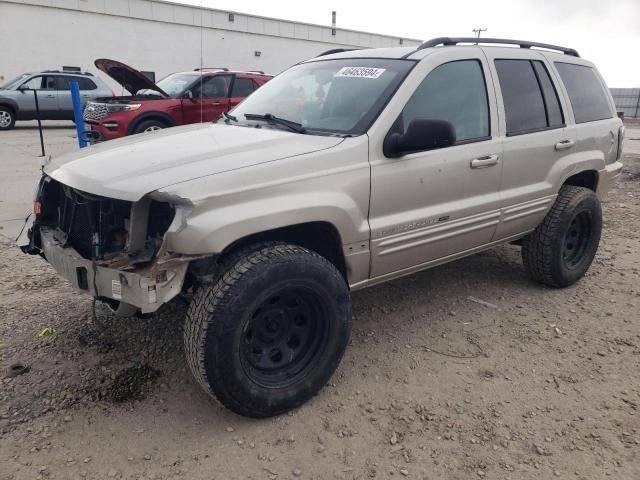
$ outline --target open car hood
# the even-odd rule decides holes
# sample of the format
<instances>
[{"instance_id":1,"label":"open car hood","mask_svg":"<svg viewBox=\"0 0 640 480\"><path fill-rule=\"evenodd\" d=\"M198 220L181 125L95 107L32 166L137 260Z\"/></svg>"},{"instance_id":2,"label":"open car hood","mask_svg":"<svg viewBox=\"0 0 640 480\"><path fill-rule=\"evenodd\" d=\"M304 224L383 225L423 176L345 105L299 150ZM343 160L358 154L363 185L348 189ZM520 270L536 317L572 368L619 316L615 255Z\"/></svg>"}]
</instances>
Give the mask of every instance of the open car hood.
<instances>
[{"instance_id":1,"label":"open car hood","mask_svg":"<svg viewBox=\"0 0 640 480\"><path fill-rule=\"evenodd\" d=\"M134 96L140 90L148 89L156 91L166 97L170 96L165 92L152 81L140 72L127 65L117 61L109 59L97 59L94 63L97 68L112 78L121 85Z\"/></svg>"}]
</instances>

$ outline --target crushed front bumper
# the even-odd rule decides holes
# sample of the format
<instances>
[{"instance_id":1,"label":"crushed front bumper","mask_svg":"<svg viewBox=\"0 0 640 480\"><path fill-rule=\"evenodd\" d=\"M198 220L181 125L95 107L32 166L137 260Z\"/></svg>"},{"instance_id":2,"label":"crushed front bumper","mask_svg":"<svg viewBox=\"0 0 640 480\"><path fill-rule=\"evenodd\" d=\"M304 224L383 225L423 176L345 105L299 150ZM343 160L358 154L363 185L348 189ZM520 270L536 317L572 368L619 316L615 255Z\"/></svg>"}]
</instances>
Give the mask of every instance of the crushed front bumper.
<instances>
[{"instance_id":1,"label":"crushed front bumper","mask_svg":"<svg viewBox=\"0 0 640 480\"><path fill-rule=\"evenodd\" d=\"M71 247L64 247L55 235L55 229L35 226L40 232L40 249L45 258L60 275L70 282L73 287L84 291L95 297L108 298L138 308L143 313L151 313L180 293L191 258L169 257L165 259L157 259L149 265L132 270L126 270L111 268L102 261L87 260ZM33 230L34 217L32 215L27 221L18 239L18 244L23 250L29 245Z\"/></svg>"}]
</instances>

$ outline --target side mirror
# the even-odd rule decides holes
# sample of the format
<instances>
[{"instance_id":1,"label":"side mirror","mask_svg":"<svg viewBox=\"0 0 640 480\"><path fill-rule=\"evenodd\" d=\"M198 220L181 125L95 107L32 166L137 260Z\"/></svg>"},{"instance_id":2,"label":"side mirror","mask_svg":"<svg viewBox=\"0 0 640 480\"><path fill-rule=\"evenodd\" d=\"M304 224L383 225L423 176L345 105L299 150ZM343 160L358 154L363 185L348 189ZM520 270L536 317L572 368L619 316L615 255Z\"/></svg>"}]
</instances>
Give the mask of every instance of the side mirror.
<instances>
[{"instance_id":1,"label":"side mirror","mask_svg":"<svg viewBox=\"0 0 640 480\"><path fill-rule=\"evenodd\" d=\"M27 85L24 84L18 87L18 91L24 92L28 91L32 91L31 90Z\"/></svg>"},{"instance_id":2,"label":"side mirror","mask_svg":"<svg viewBox=\"0 0 640 480\"><path fill-rule=\"evenodd\" d=\"M182 94L183 98L189 99L193 99L193 94L191 90L187 90Z\"/></svg>"},{"instance_id":3,"label":"side mirror","mask_svg":"<svg viewBox=\"0 0 640 480\"><path fill-rule=\"evenodd\" d=\"M418 118L411 121L405 134L393 133L388 134L384 141L383 148L385 156L392 158L397 158L405 154L414 152L430 150L452 146L456 140L455 129L449 121Z\"/></svg>"}]
</instances>

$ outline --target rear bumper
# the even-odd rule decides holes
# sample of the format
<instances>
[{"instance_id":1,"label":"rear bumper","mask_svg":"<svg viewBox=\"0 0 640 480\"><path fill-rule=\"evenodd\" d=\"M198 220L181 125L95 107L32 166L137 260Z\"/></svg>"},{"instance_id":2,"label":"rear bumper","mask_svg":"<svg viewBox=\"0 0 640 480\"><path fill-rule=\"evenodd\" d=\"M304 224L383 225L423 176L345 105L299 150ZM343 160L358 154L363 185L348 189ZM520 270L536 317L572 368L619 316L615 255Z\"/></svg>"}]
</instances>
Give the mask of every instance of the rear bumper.
<instances>
[{"instance_id":1,"label":"rear bumper","mask_svg":"<svg viewBox=\"0 0 640 480\"><path fill-rule=\"evenodd\" d=\"M61 243L55 236L56 229L35 226L39 228L40 240L40 251L55 270L75 287L95 297L106 298L136 307L143 313L155 312L161 305L170 301L181 291L190 259L177 257L159 260L134 270L123 270L106 266L104 261L95 262L84 258L72 247L63 247ZM24 249L33 234L34 217L30 216L18 240L18 245Z\"/></svg>"},{"instance_id":2,"label":"rear bumper","mask_svg":"<svg viewBox=\"0 0 640 480\"><path fill-rule=\"evenodd\" d=\"M623 165L621 161L617 161L608 165L603 169L599 171L599 177L597 189L597 195L600 200L603 200L606 196L608 192L617 181L621 175Z\"/></svg>"}]
</instances>

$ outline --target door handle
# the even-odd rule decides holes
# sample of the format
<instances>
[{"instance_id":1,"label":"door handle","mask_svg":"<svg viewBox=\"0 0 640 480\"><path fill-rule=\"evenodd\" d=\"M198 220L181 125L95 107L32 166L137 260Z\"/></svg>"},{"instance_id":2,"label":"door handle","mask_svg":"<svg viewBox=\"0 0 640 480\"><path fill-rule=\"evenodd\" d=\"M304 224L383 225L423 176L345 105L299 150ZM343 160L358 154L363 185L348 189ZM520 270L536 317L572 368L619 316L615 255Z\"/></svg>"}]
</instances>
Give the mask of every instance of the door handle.
<instances>
[{"instance_id":1,"label":"door handle","mask_svg":"<svg viewBox=\"0 0 640 480\"><path fill-rule=\"evenodd\" d=\"M56 96L51 94L46 95L47 98L56 98Z\"/></svg>"},{"instance_id":2,"label":"door handle","mask_svg":"<svg viewBox=\"0 0 640 480\"><path fill-rule=\"evenodd\" d=\"M476 169L485 168L496 165L499 160L499 154L492 154L494 155L489 155L476 158L471 161L470 167Z\"/></svg>"},{"instance_id":3,"label":"door handle","mask_svg":"<svg viewBox=\"0 0 640 480\"><path fill-rule=\"evenodd\" d=\"M222 105L222 102L213 102L209 105L216 106Z\"/></svg>"},{"instance_id":4,"label":"door handle","mask_svg":"<svg viewBox=\"0 0 640 480\"><path fill-rule=\"evenodd\" d=\"M571 148L575 145L575 141L567 139L559 142L555 144L555 149L556 151L560 151L567 150Z\"/></svg>"}]
</instances>

